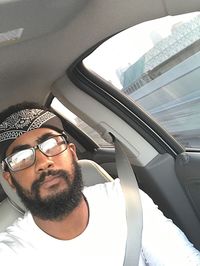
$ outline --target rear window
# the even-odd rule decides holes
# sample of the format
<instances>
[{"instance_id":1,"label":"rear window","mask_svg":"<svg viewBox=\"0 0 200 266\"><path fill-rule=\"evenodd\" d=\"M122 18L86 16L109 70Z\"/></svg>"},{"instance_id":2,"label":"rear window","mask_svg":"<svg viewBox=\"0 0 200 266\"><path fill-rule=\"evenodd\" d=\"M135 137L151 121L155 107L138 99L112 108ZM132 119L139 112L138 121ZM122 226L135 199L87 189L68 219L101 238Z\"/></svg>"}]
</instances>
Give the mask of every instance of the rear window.
<instances>
[{"instance_id":1,"label":"rear window","mask_svg":"<svg viewBox=\"0 0 200 266\"><path fill-rule=\"evenodd\" d=\"M86 123L72 112L66 107L55 97L52 102L51 105L52 108L63 117L67 120L68 120L75 125L78 129L79 130L83 131L89 137L99 146L103 148L112 147L114 146L112 144L105 141L97 132L97 131L92 128Z\"/></svg>"}]
</instances>

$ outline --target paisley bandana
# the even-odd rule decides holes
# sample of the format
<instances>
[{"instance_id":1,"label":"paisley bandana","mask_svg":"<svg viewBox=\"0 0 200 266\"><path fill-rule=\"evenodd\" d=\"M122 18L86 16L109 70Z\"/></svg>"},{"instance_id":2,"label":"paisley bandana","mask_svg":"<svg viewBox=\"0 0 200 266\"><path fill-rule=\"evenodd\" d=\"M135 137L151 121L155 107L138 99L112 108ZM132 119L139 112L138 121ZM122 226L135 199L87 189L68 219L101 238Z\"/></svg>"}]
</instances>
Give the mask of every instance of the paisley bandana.
<instances>
[{"instance_id":1,"label":"paisley bandana","mask_svg":"<svg viewBox=\"0 0 200 266\"><path fill-rule=\"evenodd\" d=\"M16 112L7 117L0 125L0 160L2 160L5 155L5 152L10 144L18 137L23 134L29 131L39 128L48 128L58 129L59 131L60 132L64 130L60 119L54 114L49 111L44 110L40 109L25 109Z\"/></svg>"}]
</instances>

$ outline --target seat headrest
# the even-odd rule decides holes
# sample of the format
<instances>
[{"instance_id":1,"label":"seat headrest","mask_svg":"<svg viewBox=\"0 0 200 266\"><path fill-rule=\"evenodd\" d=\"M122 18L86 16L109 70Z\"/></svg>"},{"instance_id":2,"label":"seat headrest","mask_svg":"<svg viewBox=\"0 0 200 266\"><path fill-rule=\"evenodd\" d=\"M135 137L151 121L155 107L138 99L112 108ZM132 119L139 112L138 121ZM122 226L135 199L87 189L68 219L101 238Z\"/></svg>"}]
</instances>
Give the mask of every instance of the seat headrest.
<instances>
[{"instance_id":1,"label":"seat headrest","mask_svg":"<svg viewBox=\"0 0 200 266\"><path fill-rule=\"evenodd\" d=\"M85 186L90 186L95 184L102 183L109 181L112 181L113 179L103 168L93 161L89 160L79 160L78 163L80 165L82 173L83 181ZM4 179L2 176L2 171L0 174L0 182L5 192L11 201L20 209L25 211L26 209L17 194L8 184Z\"/></svg>"}]
</instances>

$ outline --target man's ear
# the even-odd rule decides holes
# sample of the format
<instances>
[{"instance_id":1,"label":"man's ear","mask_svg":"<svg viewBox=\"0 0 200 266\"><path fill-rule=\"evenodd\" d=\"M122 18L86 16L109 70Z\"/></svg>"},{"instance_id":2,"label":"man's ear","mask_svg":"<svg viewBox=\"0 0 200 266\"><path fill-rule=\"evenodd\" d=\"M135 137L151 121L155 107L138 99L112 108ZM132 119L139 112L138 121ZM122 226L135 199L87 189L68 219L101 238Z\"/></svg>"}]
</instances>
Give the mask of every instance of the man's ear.
<instances>
[{"instance_id":1,"label":"man's ear","mask_svg":"<svg viewBox=\"0 0 200 266\"><path fill-rule=\"evenodd\" d=\"M6 171L5 171L2 173L3 177L12 188L15 189L15 187L12 181L10 172Z\"/></svg>"},{"instance_id":2,"label":"man's ear","mask_svg":"<svg viewBox=\"0 0 200 266\"><path fill-rule=\"evenodd\" d=\"M78 158L76 152L76 147L73 143L69 143L68 146L68 147L70 150L72 154L74 159L77 160L78 160Z\"/></svg>"}]
</instances>

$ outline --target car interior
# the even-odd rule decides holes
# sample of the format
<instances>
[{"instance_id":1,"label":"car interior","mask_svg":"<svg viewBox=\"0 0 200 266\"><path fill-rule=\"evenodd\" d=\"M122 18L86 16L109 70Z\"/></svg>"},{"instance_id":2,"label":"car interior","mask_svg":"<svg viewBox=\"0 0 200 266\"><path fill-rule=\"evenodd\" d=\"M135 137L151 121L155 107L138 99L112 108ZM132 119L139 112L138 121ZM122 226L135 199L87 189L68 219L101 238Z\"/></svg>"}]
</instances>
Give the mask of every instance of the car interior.
<instances>
[{"instance_id":1,"label":"car interior","mask_svg":"<svg viewBox=\"0 0 200 266\"><path fill-rule=\"evenodd\" d=\"M196 248L200 250L200 160L200 153L198 149L187 149L154 120L136 103L115 89L101 78L84 67L83 60L105 41L114 35L128 28L143 22L167 16L171 16L198 11L200 7L199 1L163 0L151 0L147 1L139 0L126 0L122 1L114 0L81 0L77 1L69 0L44 0L22 0L14 1L0 1L0 82L1 102L0 111L11 105L25 101L37 102L52 108L61 118L69 138L76 146L85 186L112 180L118 177L115 158L115 149L112 142L107 135L111 134L116 137L124 146L137 180L138 186L150 196L166 216L170 218L186 235ZM18 217L23 216L25 209L15 192L9 188L0 174L0 231L2 231ZM70 120L70 115L61 109L61 105L67 108L90 127L90 132L82 130L82 121L77 125ZM95 141L87 132L98 135L100 142ZM56 100L60 105L55 105Z\"/></svg>"}]
</instances>

